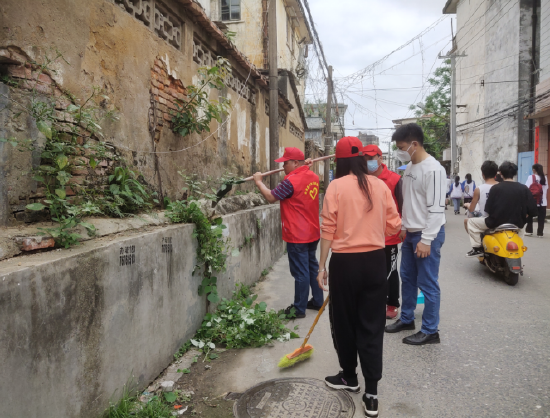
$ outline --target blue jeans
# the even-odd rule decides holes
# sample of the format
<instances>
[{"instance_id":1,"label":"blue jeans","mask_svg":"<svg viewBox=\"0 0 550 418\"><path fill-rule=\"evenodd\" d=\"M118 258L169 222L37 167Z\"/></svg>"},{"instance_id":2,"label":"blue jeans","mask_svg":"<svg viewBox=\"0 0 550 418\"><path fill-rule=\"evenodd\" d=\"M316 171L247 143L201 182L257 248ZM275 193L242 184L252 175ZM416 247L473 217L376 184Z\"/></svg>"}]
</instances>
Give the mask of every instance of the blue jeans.
<instances>
[{"instance_id":1,"label":"blue jeans","mask_svg":"<svg viewBox=\"0 0 550 418\"><path fill-rule=\"evenodd\" d=\"M316 256L316 251L319 240L309 243L287 243L287 250L291 273L295 280L295 290L294 305L298 314L305 314L308 300L310 286L312 292L313 302L315 306L321 306L323 303L323 291L319 287L317 280L319 265Z\"/></svg>"},{"instance_id":2,"label":"blue jeans","mask_svg":"<svg viewBox=\"0 0 550 418\"><path fill-rule=\"evenodd\" d=\"M460 206L461 198L452 198L453 203L455 212L459 212L460 210Z\"/></svg>"},{"instance_id":3,"label":"blue jeans","mask_svg":"<svg viewBox=\"0 0 550 418\"><path fill-rule=\"evenodd\" d=\"M440 289L438 281L441 255L441 248L445 240L445 230L443 225L437 236L432 242L430 255L425 258L418 258L415 253L417 245L421 238L421 232L407 232L406 237L402 245L401 252L401 266L400 270L402 285L402 294L401 321L406 324L413 322L415 318L414 313L417 303L418 287L423 293L425 299L421 331L426 334L433 334L438 331L440 302Z\"/></svg>"}]
</instances>

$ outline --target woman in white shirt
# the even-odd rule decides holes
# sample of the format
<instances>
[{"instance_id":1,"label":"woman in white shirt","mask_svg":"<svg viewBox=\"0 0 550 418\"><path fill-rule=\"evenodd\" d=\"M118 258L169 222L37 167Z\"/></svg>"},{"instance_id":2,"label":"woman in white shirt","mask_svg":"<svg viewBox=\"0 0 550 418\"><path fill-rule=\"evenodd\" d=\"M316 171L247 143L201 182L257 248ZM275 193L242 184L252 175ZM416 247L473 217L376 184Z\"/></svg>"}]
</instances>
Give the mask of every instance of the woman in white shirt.
<instances>
[{"instance_id":1,"label":"woman in white shirt","mask_svg":"<svg viewBox=\"0 0 550 418\"><path fill-rule=\"evenodd\" d=\"M463 196L463 192L462 187L460 183L460 178L461 177L457 176L455 178L455 182L451 185L450 196L453 202L455 215L461 214L460 213L460 203Z\"/></svg>"},{"instance_id":2,"label":"woman in white shirt","mask_svg":"<svg viewBox=\"0 0 550 418\"><path fill-rule=\"evenodd\" d=\"M537 203L538 217L538 223L537 236L542 238L545 221L547 205L548 182L548 178L544 174L542 165L538 164L534 164L532 168L533 170L533 175L529 176L525 184L529 188L533 184L533 180L542 186L542 199ZM525 231L526 235L533 235L533 218L529 217Z\"/></svg>"}]
</instances>

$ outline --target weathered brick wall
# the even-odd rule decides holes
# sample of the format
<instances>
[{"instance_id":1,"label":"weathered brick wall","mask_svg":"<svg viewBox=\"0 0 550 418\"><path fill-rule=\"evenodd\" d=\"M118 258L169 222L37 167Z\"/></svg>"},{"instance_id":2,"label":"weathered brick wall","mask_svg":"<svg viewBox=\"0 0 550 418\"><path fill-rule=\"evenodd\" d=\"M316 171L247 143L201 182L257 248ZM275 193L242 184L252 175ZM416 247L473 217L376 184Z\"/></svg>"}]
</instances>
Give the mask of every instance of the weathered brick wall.
<instances>
[{"instance_id":1,"label":"weathered brick wall","mask_svg":"<svg viewBox=\"0 0 550 418\"><path fill-rule=\"evenodd\" d=\"M51 85L72 93L76 100L83 99L90 88L97 86L103 90L120 117L118 121L107 121L102 125L105 140L127 164L142 174L145 182L163 196L180 197L183 182L177 171L216 177L227 171L244 176L269 167L269 120L264 111L264 104L268 94L266 78L228 41L217 26L207 19L202 7L190 0L162 0L135 2L116 0L52 0L44 3L31 0L7 0L1 3L4 22L0 44L0 74L7 74L8 68L12 67L9 75L23 84L37 81L43 99L50 93ZM223 91L211 90L210 98L216 100L222 96L231 99L233 107L222 123L212 122L209 132L181 137L170 130L170 121L175 101L185 95L185 87L197 81L198 67L208 65L218 55L228 58L232 65L232 72ZM40 164L34 153L19 153L5 144L0 144L0 161L6 161L0 185L0 196L9 187L20 194L9 198L20 209L35 197L36 186L28 174L33 165ZM287 120L280 130L281 147L290 146L304 147L299 107L291 96L288 109L282 109ZM9 51L19 51L31 61L42 62L44 55L53 49L60 51L65 58L53 64L55 71L35 81L29 67L16 68L21 59L8 56ZM16 127L10 118L0 118L0 134L20 138L31 138L39 145L45 141L30 119ZM10 94L24 94L24 89L10 88ZM252 189L253 184L245 184L240 189ZM162 18L160 23L153 18L155 14ZM5 217L0 215L0 223L5 225ZM31 221L21 214L19 220Z\"/></svg>"},{"instance_id":2,"label":"weathered brick wall","mask_svg":"<svg viewBox=\"0 0 550 418\"><path fill-rule=\"evenodd\" d=\"M10 136L18 140L26 140L29 136L34 139L32 146L36 149L26 152L12 150L11 174L1 180L7 190L7 198L9 206L9 212L3 223L8 226L21 222L28 223L49 220L48 214L44 211L30 211L25 209L26 205L37 202L42 202L45 197L45 187L38 187L37 182L32 179L32 169L41 164L40 154L43 149L45 138L36 128L34 121L29 117L22 116L22 109L34 101L54 101L55 117L59 124L57 128L61 130L61 136L76 132L78 144L83 145L85 136L90 146L100 138L91 138L89 133L75 124L72 116L66 111L69 104L76 104L75 99L69 96L52 78L49 70L45 70L34 63L26 53L15 47L0 48L0 55L4 63L4 69L9 80L9 85L3 97L9 106L4 111L10 124ZM87 168L77 165L72 166L71 174L73 175L65 189L66 195L70 198L76 194L79 187L105 187L108 168L114 164L111 160L98 161L96 169ZM74 165L76 158L87 163L91 150L81 147L78 154L70 155L70 163Z\"/></svg>"}]
</instances>

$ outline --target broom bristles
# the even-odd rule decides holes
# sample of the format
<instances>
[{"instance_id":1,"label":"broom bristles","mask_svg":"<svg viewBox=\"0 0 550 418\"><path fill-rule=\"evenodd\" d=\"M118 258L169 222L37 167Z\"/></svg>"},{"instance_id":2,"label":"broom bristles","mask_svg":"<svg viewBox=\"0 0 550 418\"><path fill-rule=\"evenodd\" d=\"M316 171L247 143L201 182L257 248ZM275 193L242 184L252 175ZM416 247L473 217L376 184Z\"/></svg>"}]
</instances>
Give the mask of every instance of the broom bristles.
<instances>
[{"instance_id":1,"label":"broom bristles","mask_svg":"<svg viewBox=\"0 0 550 418\"><path fill-rule=\"evenodd\" d=\"M293 353L286 355L281 359L278 365L279 368L285 368L293 366L297 363L308 359L312 355L314 350L311 345L307 345L303 348L296 349Z\"/></svg>"}]
</instances>

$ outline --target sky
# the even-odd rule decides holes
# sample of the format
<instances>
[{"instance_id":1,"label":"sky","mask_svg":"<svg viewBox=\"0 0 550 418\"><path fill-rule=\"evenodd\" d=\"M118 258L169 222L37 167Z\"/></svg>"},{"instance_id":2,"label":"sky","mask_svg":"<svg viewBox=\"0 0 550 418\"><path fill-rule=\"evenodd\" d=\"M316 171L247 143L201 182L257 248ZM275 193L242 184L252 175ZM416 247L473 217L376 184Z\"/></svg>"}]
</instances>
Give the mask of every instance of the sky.
<instances>
[{"instance_id":1,"label":"sky","mask_svg":"<svg viewBox=\"0 0 550 418\"><path fill-rule=\"evenodd\" d=\"M456 31L455 15L442 15L442 10L446 0L309 0L311 11L328 64L334 67L333 75L338 102L343 102L349 106L345 118L346 135L357 135L358 131L369 131L379 136L382 150L387 150L393 127L391 120L413 115L408 106L420 102L429 91L428 76L443 62L437 58L439 53L445 54L451 47L451 18ZM310 44L309 65L309 78L306 93L306 102L326 102L326 86L315 54ZM374 63L401 46L407 43L433 24L435 26L409 45L390 55L387 59L373 67ZM349 77L365 68L369 70L353 78Z\"/></svg>"}]
</instances>

